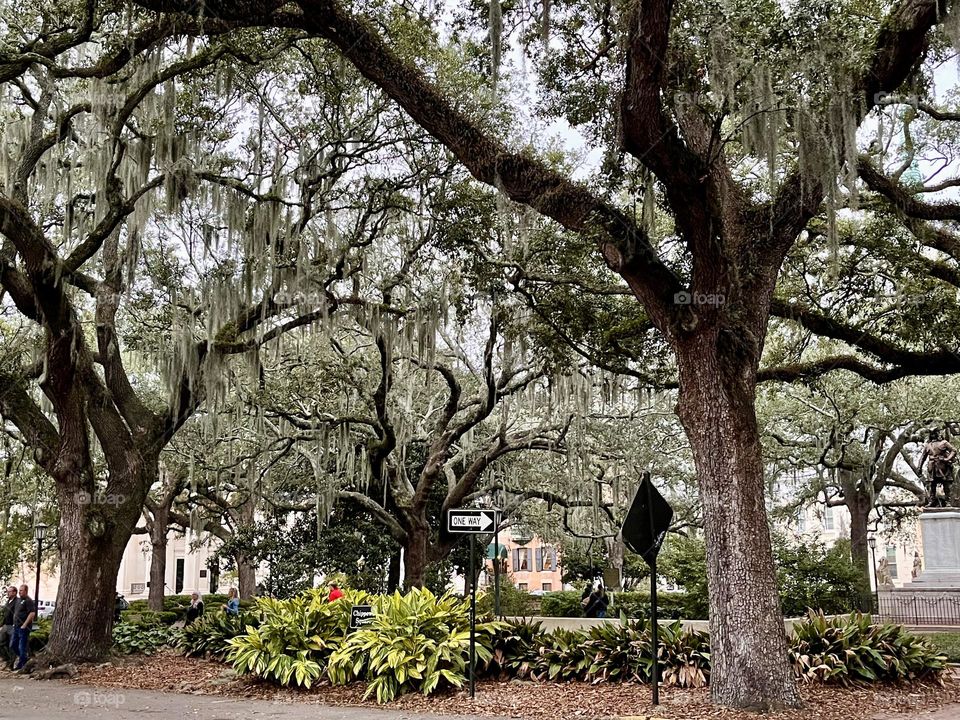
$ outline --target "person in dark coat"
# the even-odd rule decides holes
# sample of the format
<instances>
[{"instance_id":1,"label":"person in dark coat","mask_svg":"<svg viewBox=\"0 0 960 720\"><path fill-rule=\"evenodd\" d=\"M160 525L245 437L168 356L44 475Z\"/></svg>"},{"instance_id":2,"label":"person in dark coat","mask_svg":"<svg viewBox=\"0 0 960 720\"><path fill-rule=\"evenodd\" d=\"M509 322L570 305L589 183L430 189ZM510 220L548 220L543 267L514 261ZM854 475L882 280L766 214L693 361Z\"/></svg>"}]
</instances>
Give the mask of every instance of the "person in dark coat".
<instances>
[{"instance_id":1,"label":"person in dark coat","mask_svg":"<svg viewBox=\"0 0 960 720\"><path fill-rule=\"evenodd\" d=\"M586 612L586 617L595 618L605 618L607 609L609 605L609 600L602 582L590 596Z\"/></svg>"},{"instance_id":2,"label":"person in dark coat","mask_svg":"<svg viewBox=\"0 0 960 720\"><path fill-rule=\"evenodd\" d=\"M0 609L3 615L2 624L0 628L0 655L3 659L3 663L9 668L12 668L16 658L16 654L12 647L14 632L14 617L18 600L18 592L16 586L9 586L6 590L5 604Z\"/></svg>"},{"instance_id":3,"label":"person in dark coat","mask_svg":"<svg viewBox=\"0 0 960 720\"><path fill-rule=\"evenodd\" d=\"M197 592L191 594L191 603L186 612L186 626L203 616L204 610L204 604Z\"/></svg>"}]
</instances>

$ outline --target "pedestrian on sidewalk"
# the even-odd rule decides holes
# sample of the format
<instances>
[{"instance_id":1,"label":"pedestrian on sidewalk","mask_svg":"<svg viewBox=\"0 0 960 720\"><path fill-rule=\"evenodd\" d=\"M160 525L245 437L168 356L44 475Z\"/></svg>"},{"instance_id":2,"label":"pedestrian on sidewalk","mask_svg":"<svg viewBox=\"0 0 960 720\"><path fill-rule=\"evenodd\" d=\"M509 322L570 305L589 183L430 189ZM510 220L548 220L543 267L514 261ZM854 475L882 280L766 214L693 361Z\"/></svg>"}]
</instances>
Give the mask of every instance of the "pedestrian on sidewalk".
<instances>
[{"instance_id":1,"label":"pedestrian on sidewalk","mask_svg":"<svg viewBox=\"0 0 960 720\"><path fill-rule=\"evenodd\" d=\"M14 667L15 671L24 669L28 658L29 650L29 637L33 627L33 623L36 618L36 607L33 599L29 597L29 587L24 583L19 590L19 599L14 614L14 638L13 645L17 653L17 662Z\"/></svg>"},{"instance_id":2,"label":"pedestrian on sidewalk","mask_svg":"<svg viewBox=\"0 0 960 720\"><path fill-rule=\"evenodd\" d=\"M14 623L14 616L18 599L18 589L14 586L9 586L6 590L6 594L2 611L2 626L0 626L0 653L4 666L8 668L13 667L16 654L13 649Z\"/></svg>"}]
</instances>

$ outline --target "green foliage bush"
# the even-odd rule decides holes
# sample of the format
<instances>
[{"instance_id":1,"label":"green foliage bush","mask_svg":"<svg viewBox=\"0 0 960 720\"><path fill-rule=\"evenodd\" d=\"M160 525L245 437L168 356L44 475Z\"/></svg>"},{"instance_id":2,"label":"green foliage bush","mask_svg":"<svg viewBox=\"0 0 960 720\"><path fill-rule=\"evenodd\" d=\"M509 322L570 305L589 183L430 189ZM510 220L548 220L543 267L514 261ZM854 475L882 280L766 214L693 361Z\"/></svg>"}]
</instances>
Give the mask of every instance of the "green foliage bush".
<instances>
[{"instance_id":1,"label":"green foliage bush","mask_svg":"<svg viewBox=\"0 0 960 720\"><path fill-rule=\"evenodd\" d=\"M497 634L491 659L487 664L487 672L498 675L510 675L537 680L607 682L650 682L652 674L650 621L622 619L623 623L608 623L577 631L558 629L545 634L539 625L513 626ZM708 683L710 663L708 636L703 632L683 629L680 621L660 628L661 648L660 652L661 678L665 684L683 687L700 687Z\"/></svg>"},{"instance_id":2,"label":"green foliage bush","mask_svg":"<svg viewBox=\"0 0 960 720\"><path fill-rule=\"evenodd\" d=\"M581 593L577 591L558 591L544 594L540 603L540 614L545 617L583 617L584 610L581 604ZM648 617L650 610L649 592L616 592L611 594L612 601L608 609L607 616L615 618L624 613L629 618L635 619ZM678 619L691 617L685 613L690 601L686 593L666 592L658 592L658 611L660 619Z\"/></svg>"},{"instance_id":3,"label":"green foliage bush","mask_svg":"<svg viewBox=\"0 0 960 720\"><path fill-rule=\"evenodd\" d=\"M512 624L498 631L494 639L493 651L483 669L492 676L558 681L620 682L629 681L650 683L652 674L650 625L648 621L621 619L621 623L608 623L577 631L560 629L546 634L540 624ZM858 682L940 679L948 661L934 645L894 625L871 625L869 617L854 615L826 620L822 614L811 612L805 621L796 625L790 649L790 658L798 678L807 682L848 684ZM704 632L683 629L681 622L660 625L660 661L662 682L667 686L700 687L708 684L710 673L709 635Z\"/></svg>"},{"instance_id":4,"label":"green foliage bush","mask_svg":"<svg viewBox=\"0 0 960 720\"><path fill-rule=\"evenodd\" d=\"M850 547L848 542L840 541L829 548L817 543L795 544L786 542L782 539L775 539L774 548L782 610L785 617L803 617L809 609L820 610L826 614L844 614L856 609L861 579L861 575L850 559Z\"/></svg>"},{"instance_id":5,"label":"green foliage bush","mask_svg":"<svg viewBox=\"0 0 960 720\"><path fill-rule=\"evenodd\" d=\"M500 616L515 617L530 617L541 613L541 598L523 590L516 588L507 578L503 578L500 590ZM494 593L492 588L483 595L478 595L477 608L478 615L494 615Z\"/></svg>"},{"instance_id":6,"label":"green foliage bush","mask_svg":"<svg viewBox=\"0 0 960 720\"><path fill-rule=\"evenodd\" d=\"M380 703L386 702L401 694L420 691L426 696L443 685L461 686L466 681L470 631L469 602L447 594L437 597L428 589L375 598L375 618L371 625L353 633L331 654L328 672L331 681L342 685L355 679L366 679L369 683L364 697L374 694ZM491 655L494 636L501 624L492 620L476 624L476 651L478 664L487 662Z\"/></svg>"},{"instance_id":7,"label":"green foliage bush","mask_svg":"<svg viewBox=\"0 0 960 720\"><path fill-rule=\"evenodd\" d=\"M245 632L247 625L259 626L259 617L256 613L242 612L238 615L231 615L221 612L205 612L203 617L187 626L180 632L178 646L188 657L211 657L221 660L225 659L230 648L229 641Z\"/></svg>"},{"instance_id":8,"label":"green foliage bush","mask_svg":"<svg viewBox=\"0 0 960 720\"><path fill-rule=\"evenodd\" d=\"M171 625L181 618L181 615L176 612L168 611L159 612L146 610L135 610L129 609L121 612L121 622L132 625L149 626L156 626L160 625L167 626Z\"/></svg>"},{"instance_id":9,"label":"green foliage bush","mask_svg":"<svg viewBox=\"0 0 960 720\"><path fill-rule=\"evenodd\" d=\"M576 591L556 591L547 593L541 597L540 608L541 615L545 617L583 617L580 592Z\"/></svg>"},{"instance_id":10,"label":"green foliage bush","mask_svg":"<svg viewBox=\"0 0 960 720\"><path fill-rule=\"evenodd\" d=\"M838 683L844 685L866 681L900 681L939 678L947 664L947 659L932 643L907 631L900 625L871 624L870 616L856 614L828 619L823 614L811 611L806 620L795 625L790 658L797 676L806 682Z\"/></svg>"},{"instance_id":11,"label":"green foliage bush","mask_svg":"<svg viewBox=\"0 0 960 720\"><path fill-rule=\"evenodd\" d=\"M43 649L47 644L52 624L50 618L39 618L34 621L32 630L29 638L29 647L31 653L36 653Z\"/></svg>"},{"instance_id":12,"label":"green foliage bush","mask_svg":"<svg viewBox=\"0 0 960 720\"><path fill-rule=\"evenodd\" d=\"M169 645L176 645L178 641L178 635L177 631L163 624L147 625L121 622L113 627L113 637L114 649L122 654L151 654L162 647Z\"/></svg>"},{"instance_id":13,"label":"green foliage bush","mask_svg":"<svg viewBox=\"0 0 960 720\"><path fill-rule=\"evenodd\" d=\"M325 593L315 590L285 601L261 599L257 606L264 615L263 623L228 641L230 647L228 658L239 672L253 674L276 683L308 688L325 674L336 685L360 679L368 681L367 696L374 695L381 704L407 692L430 693L444 685L460 686L465 682L469 641L469 602L449 595L438 597L428 590L415 589L405 595L371 596L359 591L345 591L345 596L334 603L327 603ZM485 663L490 657L494 634L503 625L489 621L477 623L477 657ZM350 607L355 604L372 604L375 614L372 625L348 633Z\"/></svg>"}]
</instances>

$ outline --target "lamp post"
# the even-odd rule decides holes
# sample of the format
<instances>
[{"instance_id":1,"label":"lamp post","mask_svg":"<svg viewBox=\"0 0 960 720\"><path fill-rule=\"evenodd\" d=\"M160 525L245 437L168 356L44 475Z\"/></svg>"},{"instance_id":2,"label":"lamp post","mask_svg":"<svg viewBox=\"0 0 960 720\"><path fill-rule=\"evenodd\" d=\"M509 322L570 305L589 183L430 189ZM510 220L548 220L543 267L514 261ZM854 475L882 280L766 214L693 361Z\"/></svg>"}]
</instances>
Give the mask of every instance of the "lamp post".
<instances>
[{"instance_id":1,"label":"lamp post","mask_svg":"<svg viewBox=\"0 0 960 720\"><path fill-rule=\"evenodd\" d=\"M875 536L870 536L868 539L868 545L871 552L873 575L874 606L877 614L879 614L879 603L878 582L875 552L877 542Z\"/></svg>"},{"instance_id":2,"label":"lamp post","mask_svg":"<svg viewBox=\"0 0 960 720\"><path fill-rule=\"evenodd\" d=\"M45 539L48 527L45 523L38 523L35 527L35 538L37 542L36 581L34 599L35 607L39 608L39 590L41 569L42 549L43 540Z\"/></svg>"}]
</instances>

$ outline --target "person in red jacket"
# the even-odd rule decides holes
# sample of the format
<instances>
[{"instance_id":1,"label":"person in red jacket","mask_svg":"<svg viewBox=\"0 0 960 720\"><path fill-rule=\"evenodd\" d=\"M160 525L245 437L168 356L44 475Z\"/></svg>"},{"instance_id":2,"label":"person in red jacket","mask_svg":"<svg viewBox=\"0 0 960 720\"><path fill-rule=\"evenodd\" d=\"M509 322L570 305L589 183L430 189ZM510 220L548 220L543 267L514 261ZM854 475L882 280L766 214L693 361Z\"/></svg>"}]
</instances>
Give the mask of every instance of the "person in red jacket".
<instances>
[{"instance_id":1,"label":"person in red jacket","mask_svg":"<svg viewBox=\"0 0 960 720\"><path fill-rule=\"evenodd\" d=\"M333 602L344 596L343 593L339 588L337 583L330 583L330 591L328 597L328 602Z\"/></svg>"}]
</instances>

